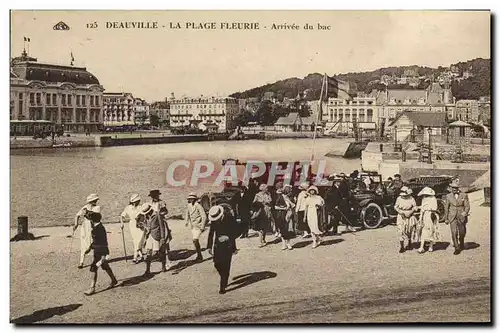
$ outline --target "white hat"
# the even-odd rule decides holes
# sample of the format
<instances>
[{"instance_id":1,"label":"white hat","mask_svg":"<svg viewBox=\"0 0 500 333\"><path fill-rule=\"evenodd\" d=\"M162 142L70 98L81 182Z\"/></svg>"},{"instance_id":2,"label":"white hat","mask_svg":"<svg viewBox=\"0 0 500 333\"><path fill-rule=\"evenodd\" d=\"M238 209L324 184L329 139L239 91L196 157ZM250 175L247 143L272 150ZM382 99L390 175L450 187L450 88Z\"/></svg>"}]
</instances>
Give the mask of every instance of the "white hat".
<instances>
[{"instance_id":1,"label":"white hat","mask_svg":"<svg viewBox=\"0 0 500 333\"><path fill-rule=\"evenodd\" d=\"M97 194L93 193L89 195L88 195L86 199L87 203L93 202L94 201L99 200L99 198Z\"/></svg>"},{"instance_id":2,"label":"white hat","mask_svg":"<svg viewBox=\"0 0 500 333\"><path fill-rule=\"evenodd\" d=\"M311 192L309 191L313 190L317 193L315 194L319 194L319 191L317 187L313 185L312 185L308 188L308 192Z\"/></svg>"},{"instance_id":3,"label":"white hat","mask_svg":"<svg viewBox=\"0 0 500 333\"><path fill-rule=\"evenodd\" d=\"M198 197L196 193L192 192L188 194L187 199L198 199Z\"/></svg>"},{"instance_id":4,"label":"white hat","mask_svg":"<svg viewBox=\"0 0 500 333\"><path fill-rule=\"evenodd\" d=\"M132 194L130 198L129 202L132 203L136 202L141 201L141 197L137 194Z\"/></svg>"},{"instance_id":5,"label":"white hat","mask_svg":"<svg viewBox=\"0 0 500 333\"><path fill-rule=\"evenodd\" d=\"M428 187L424 187L418 194L418 196L426 195L431 196L435 196L435 192L432 188Z\"/></svg>"},{"instance_id":6,"label":"white hat","mask_svg":"<svg viewBox=\"0 0 500 333\"><path fill-rule=\"evenodd\" d=\"M222 206L218 205L211 207L208 213L208 218L210 222L216 221L220 219L224 215L224 211Z\"/></svg>"},{"instance_id":7,"label":"white hat","mask_svg":"<svg viewBox=\"0 0 500 333\"><path fill-rule=\"evenodd\" d=\"M332 173L334 174L330 174L327 178L329 180L333 180L339 177L338 176L336 173Z\"/></svg>"},{"instance_id":8,"label":"white hat","mask_svg":"<svg viewBox=\"0 0 500 333\"><path fill-rule=\"evenodd\" d=\"M408 195L412 192L408 192L411 190L406 186L402 186L404 187L401 187L400 192L400 196Z\"/></svg>"},{"instance_id":9,"label":"white hat","mask_svg":"<svg viewBox=\"0 0 500 333\"><path fill-rule=\"evenodd\" d=\"M304 182L299 185L299 189L306 190L308 189L309 185L307 182Z\"/></svg>"},{"instance_id":10,"label":"white hat","mask_svg":"<svg viewBox=\"0 0 500 333\"><path fill-rule=\"evenodd\" d=\"M149 213L152 209L152 206L148 203L144 203L143 205L142 203L141 210L143 214L145 214Z\"/></svg>"}]
</instances>

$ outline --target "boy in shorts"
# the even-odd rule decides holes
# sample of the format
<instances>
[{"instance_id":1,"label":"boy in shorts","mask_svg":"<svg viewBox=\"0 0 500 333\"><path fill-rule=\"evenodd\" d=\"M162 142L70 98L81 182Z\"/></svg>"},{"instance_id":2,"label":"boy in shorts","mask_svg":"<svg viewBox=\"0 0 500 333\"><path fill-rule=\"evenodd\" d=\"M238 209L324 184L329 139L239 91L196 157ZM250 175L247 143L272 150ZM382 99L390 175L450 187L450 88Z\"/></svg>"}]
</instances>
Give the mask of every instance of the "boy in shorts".
<instances>
[{"instance_id":1,"label":"boy in shorts","mask_svg":"<svg viewBox=\"0 0 500 333\"><path fill-rule=\"evenodd\" d=\"M90 289L84 293L88 296L95 294L95 289L98 275L97 271L100 266L109 275L111 282L109 288L116 286L118 282L107 261L107 257L109 253L106 230L101 222L101 213L90 213L89 215L92 226L92 241L91 248L94 253L94 258L89 270L92 274L92 283Z\"/></svg>"}]
</instances>

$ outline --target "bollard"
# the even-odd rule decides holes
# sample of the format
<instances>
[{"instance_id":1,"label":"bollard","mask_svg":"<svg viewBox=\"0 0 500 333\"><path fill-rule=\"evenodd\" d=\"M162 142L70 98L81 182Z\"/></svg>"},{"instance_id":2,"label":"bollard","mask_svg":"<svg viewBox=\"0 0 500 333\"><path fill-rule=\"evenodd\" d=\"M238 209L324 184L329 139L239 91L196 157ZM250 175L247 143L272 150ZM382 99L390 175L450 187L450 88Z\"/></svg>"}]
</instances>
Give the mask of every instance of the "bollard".
<instances>
[{"instance_id":1,"label":"bollard","mask_svg":"<svg viewBox=\"0 0 500 333\"><path fill-rule=\"evenodd\" d=\"M26 235L28 232L28 217L26 216L19 216L18 219L18 234L22 235Z\"/></svg>"},{"instance_id":2,"label":"bollard","mask_svg":"<svg viewBox=\"0 0 500 333\"><path fill-rule=\"evenodd\" d=\"M14 237L10 239L10 241L29 240L34 240L36 239L34 235L33 234L28 232L28 217L26 216L19 216L18 219L18 233Z\"/></svg>"},{"instance_id":3,"label":"bollard","mask_svg":"<svg viewBox=\"0 0 500 333\"><path fill-rule=\"evenodd\" d=\"M379 146L380 152L383 152L383 145L382 142Z\"/></svg>"}]
</instances>

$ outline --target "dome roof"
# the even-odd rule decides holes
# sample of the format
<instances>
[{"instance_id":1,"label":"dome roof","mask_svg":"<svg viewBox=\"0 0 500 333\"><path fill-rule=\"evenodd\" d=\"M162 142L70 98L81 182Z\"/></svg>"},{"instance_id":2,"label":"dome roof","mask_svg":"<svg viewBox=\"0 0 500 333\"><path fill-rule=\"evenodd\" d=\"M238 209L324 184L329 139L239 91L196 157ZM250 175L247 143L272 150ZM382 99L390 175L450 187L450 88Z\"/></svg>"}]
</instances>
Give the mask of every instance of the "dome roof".
<instances>
[{"instance_id":1,"label":"dome roof","mask_svg":"<svg viewBox=\"0 0 500 333\"><path fill-rule=\"evenodd\" d=\"M88 85L95 84L99 85L98 79L92 74L82 67L63 66L47 64L27 62L15 64L11 70L20 78L29 81L38 81L54 83L68 82L80 85Z\"/></svg>"}]
</instances>

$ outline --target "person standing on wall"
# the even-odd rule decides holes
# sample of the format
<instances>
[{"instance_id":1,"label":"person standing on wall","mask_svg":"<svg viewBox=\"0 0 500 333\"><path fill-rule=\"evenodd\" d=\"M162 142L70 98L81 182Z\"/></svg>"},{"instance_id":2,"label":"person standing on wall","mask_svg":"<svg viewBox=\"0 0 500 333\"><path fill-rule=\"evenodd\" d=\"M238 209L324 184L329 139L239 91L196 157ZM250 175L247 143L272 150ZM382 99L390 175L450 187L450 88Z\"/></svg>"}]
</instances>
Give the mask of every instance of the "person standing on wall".
<instances>
[{"instance_id":1,"label":"person standing on wall","mask_svg":"<svg viewBox=\"0 0 500 333\"><path fill-rule=\"evenodd\" d=\"M460 188L458 180L454 180L450 185L452 192L447 195L444 204L444 210L445 222L450 225L453 244L454 248L455 248L454 255L459 255L463 249L464 251L464 241L466 234L466 226L468 222L468 216L470 212L470 205L468 195L460 191Z\"/></svg>"}]
</instances>

